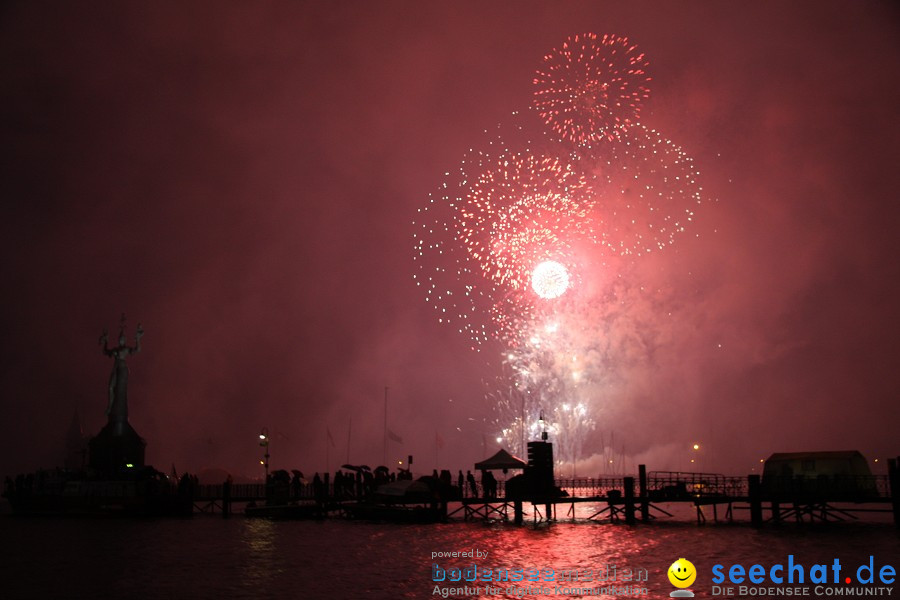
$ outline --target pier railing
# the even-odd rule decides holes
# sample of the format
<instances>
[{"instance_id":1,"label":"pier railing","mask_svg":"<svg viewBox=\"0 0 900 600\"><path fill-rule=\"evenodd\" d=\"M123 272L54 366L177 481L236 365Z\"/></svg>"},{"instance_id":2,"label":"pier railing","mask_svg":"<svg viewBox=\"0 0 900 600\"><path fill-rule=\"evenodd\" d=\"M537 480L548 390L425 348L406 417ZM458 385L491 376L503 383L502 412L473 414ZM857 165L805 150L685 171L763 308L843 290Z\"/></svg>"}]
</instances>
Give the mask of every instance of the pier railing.
<instances>
[{"instance_id":1,"label":"pier railing","mask_svg":"<svg viewBox=\"0 0 900 600\"><path fill-rule=\"evenodd\" d=\"M652 501L681 500L691 498L720 498L743 499L749 497L748 478L718 474L668 471L653 471L647 475L647 491ZM836 476L825 478L776 477L763 479L762 491L765 496L790 496L815 495L870 499L891 498L889 478L885 475L868 476ZM572 497L607 497L611 491L624 491L624 476L608 476L593 478L557 478L554 483ZM259 501L266 498L266 485L262 483L231 484L230 500L237 502ZM355 486L336 486L331 481L326 489L322 484L320 494L330 499L343 500L357 500L360 492ZM318 497L312 482L288 486L288 500L314 500ZM224 497L224 484L196 486L195 499L216 499ZM460 495L465 498L484 497L485 493L481 481L477 481L474 494L467 481ZM505 481L498 479L496 498L505 497Z\"/></svg>"},{"instance_id":2,"label":"pier railing","mask_svg":"<svg viewBox=\"0 0 900 600\"><path fill-rule=\"evenodd\" d=\"M585 478L560 478L556 479L556 486L567 492L569 496L578 497L597 497L606 496L610 490L623 490L623 477L611 477Z\"/></svg>"},{"instance_id":3,"label":"pier railing","mask_svg":"<svg viewBox=\"0 0 900 600\"><path fill-rule=\"evenodd\" d=\"M677 498L685 496L702 497L746 497L748 492L748 481L746 477L727 476L719 474L707 473L663 471L656 471L648 473L648 491L658 499Z\"/></svg>"}]
</instances>

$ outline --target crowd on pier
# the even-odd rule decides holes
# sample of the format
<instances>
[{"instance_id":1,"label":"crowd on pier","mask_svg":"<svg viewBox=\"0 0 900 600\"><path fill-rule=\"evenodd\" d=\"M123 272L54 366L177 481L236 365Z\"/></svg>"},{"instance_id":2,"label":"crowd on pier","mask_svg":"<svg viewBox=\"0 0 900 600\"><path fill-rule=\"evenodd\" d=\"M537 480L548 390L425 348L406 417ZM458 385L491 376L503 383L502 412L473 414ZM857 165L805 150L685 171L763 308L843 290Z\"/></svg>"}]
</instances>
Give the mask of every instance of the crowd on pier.
<instances>
[{"instance_id":1,"label":"crowd on pier","mask_svg":"<svg viewBox=\"0 0 900 600\"><path fill-rule=\"evenodd\" d=\"M406 469L391 471L384 466L372 470L364 466L346 465L334 473L314 473L311 479L305 477L301 470L277 470L268 475L265 487L288 500L314 499L318 501L371 500L378 494L401 494L414 483L418 484L415 490L428 489L439 494L444 499L459 499L468 497L498 498L502 493L502 486L490 471L482 471L478 480L470 470L464 475L460 469L455 478L449 470L433 471L431 475L414 478L410 470ZM397 482L410 482L405 484Z\"/></svg>"}]
</instances>

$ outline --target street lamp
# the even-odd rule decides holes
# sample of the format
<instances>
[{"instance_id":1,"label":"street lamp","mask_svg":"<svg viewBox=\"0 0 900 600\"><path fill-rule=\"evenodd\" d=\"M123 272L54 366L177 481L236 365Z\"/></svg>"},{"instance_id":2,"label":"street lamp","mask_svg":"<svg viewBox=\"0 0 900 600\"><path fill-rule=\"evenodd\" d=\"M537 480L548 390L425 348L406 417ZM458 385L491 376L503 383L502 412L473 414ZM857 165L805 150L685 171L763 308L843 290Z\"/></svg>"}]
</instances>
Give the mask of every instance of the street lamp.
<instances>
[{"instance_id":1,"label":"street lamp","mask_svg":"<svg viewBox=\"0 0 900 600\"><path fill-rule=\"evenodd\" d=\"M259 435L259 445L265 449L264 458L259 462L264 466L265 472L265 481L268 482L269 464L269 460L270 456L269 451L269 435L268 430L265 426Z\"/></svg>"}]
</instances>

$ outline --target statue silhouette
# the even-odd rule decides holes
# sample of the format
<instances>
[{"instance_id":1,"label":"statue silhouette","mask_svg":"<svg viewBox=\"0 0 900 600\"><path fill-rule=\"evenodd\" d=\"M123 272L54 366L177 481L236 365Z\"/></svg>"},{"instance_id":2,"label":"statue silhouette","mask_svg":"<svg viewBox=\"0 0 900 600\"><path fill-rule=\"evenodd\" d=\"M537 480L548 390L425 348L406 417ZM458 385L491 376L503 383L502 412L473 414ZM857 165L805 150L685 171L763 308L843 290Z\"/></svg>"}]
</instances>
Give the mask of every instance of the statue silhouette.
<instances>
[{"instance_id":1,"label":"statue silhouette","mask_svg":"<svg viewBox=\"0 0 900 600\"><path fill-rule=\"evenodd\" d=\"M108 404L106 412L112 422L127 422L128 413L127 396L128 369L126 359L131 355L141 351L140 341L144 332L139 322L135 336L135 344L132 348L127 345L124 322L125 318L123 313L121 322L118 345L112 348L108 347L108 333L105 328L99 342L103 345L103 354L114 358L113 368L110 375L108 391Z\"/></svg>"},{"instance_id":2,"label":"statue silhouette","mask_svg":"<svg viewBox=\"0 0 900 600\"><path fill-rule=\"evenodd\" d=\"M108 341L108 332L104 329L99 341L104 354L114 359L108 386L108 401L106 411L108 421L98 434L89 440L89 464L92 469L107 476L117 477L124 471L145 466L145 451L146 443L128 422L128 400L127 396L128 374L127 358L141 350L141 339L144 332L139 323L137 327L134 346L128 346L125 334L125 314L121 319L118 344L111 348Z\"/></svg>"}]
</instances>

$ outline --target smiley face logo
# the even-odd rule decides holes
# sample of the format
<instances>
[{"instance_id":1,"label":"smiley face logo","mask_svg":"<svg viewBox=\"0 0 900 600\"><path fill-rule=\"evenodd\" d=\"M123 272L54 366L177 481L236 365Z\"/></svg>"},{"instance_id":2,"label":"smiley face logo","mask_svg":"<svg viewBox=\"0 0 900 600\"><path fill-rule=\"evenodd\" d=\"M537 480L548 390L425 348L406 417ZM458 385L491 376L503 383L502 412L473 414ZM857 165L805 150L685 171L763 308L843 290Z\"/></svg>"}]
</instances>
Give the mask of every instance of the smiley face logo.
<instances>
[{"instance_id":1,"label":"smiley face logo","mask_svg":"<svg viewBox=\"0 0 900 600\"><path fill-rule=\"evenodd\" d=\"M696 579L697 571L693 564L689 561L683 558L678 558L669 568L667 573L670 583L677 588L686 588L692 585Z\"/></svg>"}]
</instances>

